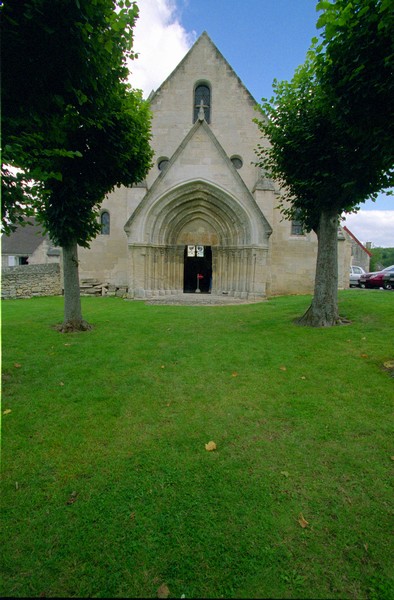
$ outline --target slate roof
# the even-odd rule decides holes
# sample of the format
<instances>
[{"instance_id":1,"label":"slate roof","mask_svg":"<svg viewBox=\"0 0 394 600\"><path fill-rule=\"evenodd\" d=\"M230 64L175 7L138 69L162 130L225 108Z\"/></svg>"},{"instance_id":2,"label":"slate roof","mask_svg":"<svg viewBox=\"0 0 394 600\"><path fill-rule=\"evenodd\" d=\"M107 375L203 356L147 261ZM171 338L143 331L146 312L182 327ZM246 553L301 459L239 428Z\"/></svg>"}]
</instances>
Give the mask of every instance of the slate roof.
<instances>
[{"instance_id":1,"label":"slate roof","mask_svg":"<svg viewBox=\"0 0 394 600\"><path fill-rule=\"evenodd\" d=\"M19 255L31 255L45 239L49 237L42 234L42 226L38 224L34 218L24 219L28 223L33 223L22 226L18 226L16 230L8 236L4 234L1 237L1 250L2 254Z\"/></svg>"}]
</instances>

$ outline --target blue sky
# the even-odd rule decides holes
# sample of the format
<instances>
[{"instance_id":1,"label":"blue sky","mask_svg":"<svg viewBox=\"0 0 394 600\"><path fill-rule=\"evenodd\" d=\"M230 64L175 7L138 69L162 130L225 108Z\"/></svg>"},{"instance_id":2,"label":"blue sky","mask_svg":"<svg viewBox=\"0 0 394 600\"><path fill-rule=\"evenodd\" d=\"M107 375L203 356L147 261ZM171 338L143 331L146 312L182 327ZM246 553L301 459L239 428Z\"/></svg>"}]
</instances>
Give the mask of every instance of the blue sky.
<instances>
[{"instance_id":1,"label":"blue sky","mask_svg":"<svg viewBox=\"0 0 394 600\"><path fill-rule=\"evenodd\" d=\"M257 101L272 95L272 82L274 78L281 80L291 78L297 66L303 63L312 38L319 34L316 28L317 14L314 0L178 0L179 12L181 23L188 30L194 30L198 36L205 30Z\"/></svg>"},{"instance_id":2,"label":"blue sky","mask_svg":"<svg viewBox=\"0 0 394 600\"><path fill-rule=\"evenodd\" d=\"M142 89L146 97L152 89L156 89L172 71L202 32L206 31L220 51L258 102L264 97L271 97L273 78L290 80L298 65L302 64L313 37L319 34L316 25L318 16L315 0L136 0L140 10L140 16L135 29L135 49L141 55L132 64L131 84ZM367 201L357 215L350 215L345 223L361 242L371 241L375 246L394 246L394 198L381 194L376 202Z\"/></svg>"}]
</instances>

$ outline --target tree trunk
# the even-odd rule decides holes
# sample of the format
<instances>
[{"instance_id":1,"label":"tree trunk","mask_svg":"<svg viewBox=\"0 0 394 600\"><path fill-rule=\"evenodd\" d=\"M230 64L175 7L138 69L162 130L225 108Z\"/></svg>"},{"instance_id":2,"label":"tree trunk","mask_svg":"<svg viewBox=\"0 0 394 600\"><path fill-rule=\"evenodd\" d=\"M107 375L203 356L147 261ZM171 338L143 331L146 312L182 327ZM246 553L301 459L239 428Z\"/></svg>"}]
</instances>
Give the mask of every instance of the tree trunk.
<instances>
[{"instance_id":1,"label":"tree trunk","mask_svg":"<svg viewBox=\"0 0 394 600\"><path fill-rule=\"evenodd\" d=\"M339 316L338 309L338 230L339 218L336 211L321 212L321 214L317 231L318 243L318 249L314 292L314 296L311 305L306 312L297 322L301 325L316 327L328 327L343 323Z\"/></svg>"},{"instance_id":2,"label":"tree trunk","mask_svg":"<svg viewBox=\"0 0 394 600\"><path fill-rule=\"evenodd\" d=\"M67 246L62 248L63 252L64 297L64 321L59 328L62 333L78 331L85 331L92 328L87 322L83 320L81 306L79 278L78 257L78 250L77 243L75 242Z\"/></svg>"}]
</instances>

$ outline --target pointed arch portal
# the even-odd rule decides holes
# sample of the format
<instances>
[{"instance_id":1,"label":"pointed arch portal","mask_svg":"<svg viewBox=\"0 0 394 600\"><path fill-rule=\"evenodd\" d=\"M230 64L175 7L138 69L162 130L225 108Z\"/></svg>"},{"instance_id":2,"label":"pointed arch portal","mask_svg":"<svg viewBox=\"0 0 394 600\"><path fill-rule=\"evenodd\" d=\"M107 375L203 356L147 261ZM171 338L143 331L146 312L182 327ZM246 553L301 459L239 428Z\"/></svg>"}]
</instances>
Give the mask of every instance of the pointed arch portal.
<instances>
[{"instance_id":1,"label":"pointed arch portal","mask_svg":"<svg viewBox=\"0 0 394 600\"><path fill-rule=\"evenodd\" d=\"M171 190L158 199L138 209L127 227L131 260L130 289L136 298L196 291L209 292L212 276L212 293L232 295L236 297L247 298L252 294L262 298L265 294L266 272L266 262L270 229L253 203L247 210L240 202L225 191L209 183L200 181L181 185ZM203 256L187 256L188 247L203 248ZM203 275L198 286L197 274Z\"/></svg>"}]
</instances>

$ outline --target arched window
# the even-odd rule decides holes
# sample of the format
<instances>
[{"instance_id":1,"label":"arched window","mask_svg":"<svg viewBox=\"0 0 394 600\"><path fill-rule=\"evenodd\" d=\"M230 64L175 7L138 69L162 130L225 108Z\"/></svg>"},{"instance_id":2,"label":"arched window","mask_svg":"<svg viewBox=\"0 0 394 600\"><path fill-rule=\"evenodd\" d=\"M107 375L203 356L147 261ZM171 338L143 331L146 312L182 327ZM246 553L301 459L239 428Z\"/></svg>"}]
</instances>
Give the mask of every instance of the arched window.
<instances>
[{"instance_id":1,"label":"arched window","mask_svg":"<svg viewBox=\"0 0 394 600\"><path fill-rule=\"evenodd\" d=\"M194 97L194 113L193 124L197 121L199 113L201 107L203 108L206 122L210 123L211 97L211 92L209 86L206 84L200 84L195 88Z\"/></svg>"},{"instance_id":2,"label":"arched window","mask_svg":"<svg viewBox=\"0 0 394 600\"><path fill-rule=\"evenodd\" d=\"M101 234L105 235L109 235L110 233L110 216L108 211L103 211L100 218L101 224Z\"/></svg>"},{"instance_id":3,"label":"arched window","mask_svg":"<svg viewBox=\"0 0 394 600\"><path fill-rule=\"evenodd\" d=\"M294 217L291 222L291 235L296 236L301 236L305 234L303 224L300 218L300 211L299 209L295 211Z\"/></svg>"}]
</instances>

